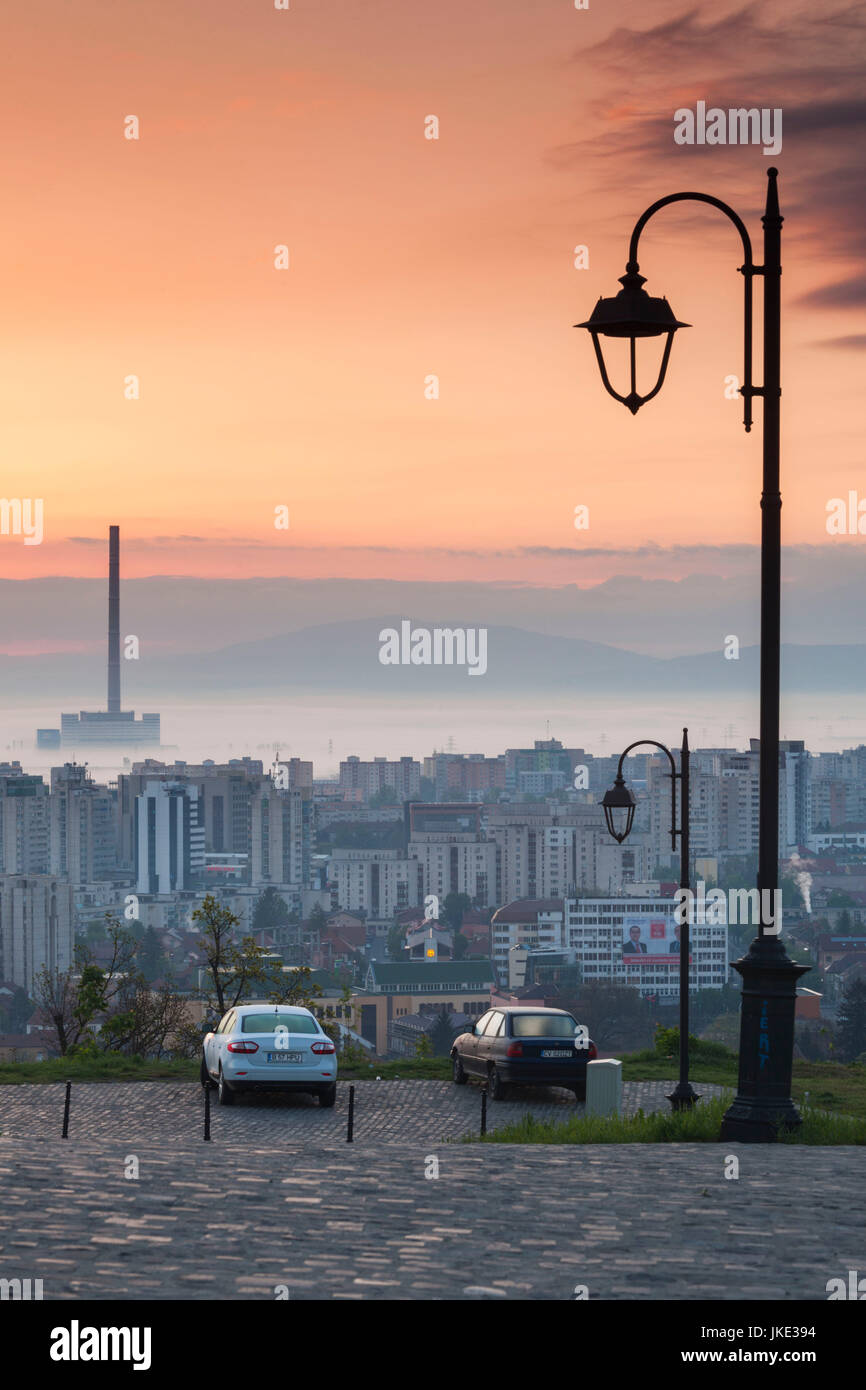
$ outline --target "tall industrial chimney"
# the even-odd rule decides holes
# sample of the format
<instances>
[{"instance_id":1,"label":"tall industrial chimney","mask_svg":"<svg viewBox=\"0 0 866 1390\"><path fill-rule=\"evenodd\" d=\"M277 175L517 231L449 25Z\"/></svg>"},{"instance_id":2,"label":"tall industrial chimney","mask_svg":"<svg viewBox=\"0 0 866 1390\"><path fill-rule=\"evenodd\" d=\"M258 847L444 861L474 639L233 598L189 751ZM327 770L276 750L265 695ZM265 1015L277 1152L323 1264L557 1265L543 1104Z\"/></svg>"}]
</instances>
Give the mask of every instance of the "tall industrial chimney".
<instances>
[{"instance_id":1,"label":"tall industrial chimney","mask_svg":"<svg viewBox=\"0 0 866 1390\"><path fill-rule=\"evenodd\" d=\"M108 714L119 714L121 709L120 686L120 644L119 621L119 526L111 525L109 533L109 597L108 622Z\"/></svg>"}]
</instances>

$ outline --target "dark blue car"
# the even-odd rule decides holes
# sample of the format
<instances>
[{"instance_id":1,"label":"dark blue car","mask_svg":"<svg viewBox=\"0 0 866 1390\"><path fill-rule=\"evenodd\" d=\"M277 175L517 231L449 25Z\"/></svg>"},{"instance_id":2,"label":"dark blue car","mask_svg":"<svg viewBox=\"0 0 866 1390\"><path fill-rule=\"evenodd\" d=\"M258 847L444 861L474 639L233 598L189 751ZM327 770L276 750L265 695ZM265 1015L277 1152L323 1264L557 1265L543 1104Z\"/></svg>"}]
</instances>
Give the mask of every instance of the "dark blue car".
<instances>
[{"instance_id":1,"label":"dark blue car","mask_svg":"<svg viewBox=\"0 0 866 1390\"><path fill-rule=\"evenodd\" d=\"M597 1049L573 1015L563 1010L534 1007L494 1007L480 1017L473 1030L459 1035L455 1040L451 1053L454 1084L463 1085L472 1076L486 1080L490 1099L502 1100L510 1086L559 1086L572 1090L578 1102L586 1101L586 1064L597 1057Z\"/></svg>"}]
</instances>

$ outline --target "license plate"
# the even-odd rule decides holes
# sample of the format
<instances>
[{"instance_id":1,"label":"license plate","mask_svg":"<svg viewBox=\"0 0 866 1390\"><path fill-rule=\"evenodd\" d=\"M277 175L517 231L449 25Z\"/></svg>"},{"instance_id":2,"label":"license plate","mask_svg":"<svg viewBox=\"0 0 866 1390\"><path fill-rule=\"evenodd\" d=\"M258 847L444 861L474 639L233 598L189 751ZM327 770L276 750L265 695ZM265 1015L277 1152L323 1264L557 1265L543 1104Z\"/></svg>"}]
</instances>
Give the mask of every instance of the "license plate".
<instances>
[{"instance_id":1,"label":"license plate","mask_svg":"<svg viewBox=\"0 0 866 1390\"><path fill-rule=\"evenodd\" d=\"M267 1057L268 1063L292 1063L297 1064L301 1063L303 1059L303 1055L298 1052L283 1052L268 1052Z\"/></svg>"},{"instance_id":2,"label":"license plate","mask_svg":"<svg viewBox=\"0 0 866 1390\"><path fill-rule=\"evenodd\" d=\"M567 1058L573 1055L570 1050L560 1050L549 1049L541 1051L541 1056L545 1058Z\"/></svg>"}]
</instances>

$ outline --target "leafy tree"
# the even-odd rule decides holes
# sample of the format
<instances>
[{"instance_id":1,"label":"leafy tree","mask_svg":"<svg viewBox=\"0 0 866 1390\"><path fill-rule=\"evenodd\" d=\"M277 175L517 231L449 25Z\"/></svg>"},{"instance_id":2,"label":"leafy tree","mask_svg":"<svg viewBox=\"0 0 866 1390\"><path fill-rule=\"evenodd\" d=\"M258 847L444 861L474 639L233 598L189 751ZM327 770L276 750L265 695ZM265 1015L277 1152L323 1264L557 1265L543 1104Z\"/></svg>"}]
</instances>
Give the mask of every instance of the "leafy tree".
<instances>
[{"instance_id":1,"label":"leafy tree","mask_svg":"<svg viewBox=\"0 0 866 1390\"><path fill-rule=\"evenodd\" d=\"M109 1015L126 976L136 974L133 961L137 943L118 919L106 913L106 935L113 948L107 967L103 969L93 962L90 943L80 942L75 947L75 964L63 973L43 967L36 978L34 993L37 1005L54 1026L61 1056L76 1051L96 1051L95 1028L101 1016Z\"/></svg>"},{"instance_id":2,"label":"leafy tree","mask_svg":"<svg viewBox=\"0 0 866 1390\"><path fill-rule=\"evenodd\" d=\"M273 932L288 922L290 915L287 903L273 886L267 886L255 902L251 927L253 934L257 934L264 931Z\"/></svg>"},{"instance_id":3,"label":"leafy tree","mask_svg":"<svg viewBox=\"0 0 866 1390\"><path fill-rule=\"evenodd\" d=\"M805 905L800 887L791 875L782 875L780 882L780 887L782 894L782 903L783 909L805 909Z\"/></svg>"},{"instance_id":4,"label":"leafy tree","mask_svg":"<svg viewBox=\"0 0 866 1390\"><path fill-rule=\"evenodd\" d=\"M198 946L205 956L208 982L204 992L204 999L210 1019L220 1018L243 998L261 994L271 1003L299 1004L309 1008L322 993L321 988L312 981L310 967L302 967L284 974L279 961L268 958L268 953L257 945L251 934L237 940L236 930L240 924L238 917L209 893L192 915L203 931Z\"/></svg>"},{"instance_id":5,"label":"leafy tree","mask_svg":"<svg viewBox=\"0 0 866 1390\"><path fill-rule=\"evenodd\" d=\"M837 1024L835 1040L835 1050L844 1062L854 1061L862 1052L866 1051L866 980L856 979L850 983L844 991L837 1016Z\"/></svg>"},{"instance_id":6,"label":"leafy tree","mask_svg":"<svg viewBox=\"0 0 866 1390\"><path fill-rule=\"evenodd\" d=\"M400 923L396 923L389 929L386 940L386 950L389 961L402 961L406 959L405 945L406 939L406 930Z\"/></svg>"},{"instance_id":7,"label":"leafy tree","mask_svg":"<svg viewBox=\"0 0 866 1390\"><path fill-rule=\"evenodd\" d=\"M454 935L454 960L461 960L465 957L469 946L469 939L459 932Z\"/></svg>"},{"instance_id":8,"label":"leafy tree","mask_svg":"<svg viewBox=\"0 0 866 1390\"><path fill-rule=\"evenodd\" d=\"M642 1043L648 1041L651 1033L650 1006L642 1000L637 990L626 986L600 982L583 986L574 1011L579 1023L586 1025L590 1037L601 1051L611 1046L624 1046L635 1041Z\"/></svg>"},{"instance_id":9,"label":"leafy tree","mask_svg":"<svg viewBox=\"0 0 866 1390\"><path fill-rule=\"evenodd\" d=\"M433 1056L433 1049L430 1037L426 1033L422 1033L415 1039L414 1046L415 1056L419 1059L425 1059Z\"/></svg>"},{"instance_id":10,"label":"leafy tree","mask_svg":"<svg viewBox=\"0 0 866 1390\"><path fill-rule=\"evenodd\" d=\"M151 967L161 956L155 932L140 945L131 931L118 919L107 914L105 936L112 946L111 956L105 969L93 962L90 942L78 943L74 967L64 972L52 972L45 968L38 975L36 991L37 1004L54 1025L61 1055L117 1050L128 1054L160 1056L167 1050L170 1038L185 1026L186 1002L167 981L155 991L137 959L143 949Z\"/></svg>"},{"instance_id":11,"label":"leafy tree","mask_svg":"<svg viewBox=\"0 0 866 1390\"><path fill-rule=\"evenodd\" d=\"M454 1040L455 1032L452 1017L447 1010L443 1009L438 1016L429 1037L432 1052L433 1056L449 1056Z\"/></svg>"},{"instance_id":12,"label":"leafy tree","mask_svg":"<svg viewBox=\"0 0 866 1390\"><path fill-rule=\"evenodd\" d=\"M472 900L467 894L451 892L446 896L442 907L441 918L455 933L459 932L463 922L464 913L472 909Z\"/></svg>"},{"instance_id":13,"label":"leafy tree","mask_svg":"<svg viewBox=\"0 0 866 1390\"><path fill-rule=\"evenodd\" d=\"M321 936L327 925L327 916L320 903L316 903L310 913L307 924L308 930L317 936Z\"/></svg>"},{"instance_id":14,"label":"leafy tree","mask_svg":"<svg viewBox=\"0 0 866 1390\"><path fill-rule=\"evenodd\" d=\"M131 919L124 919L123 926L125 931L137 942L142 942L145 935L146 929L143 923L136 917Z\"/></svg>"},{"instance_id":15,"label":"leafy tree","mask_svg":"<svg viewBox=\"0 0 866 1390\"><path fill-rule=\"evenodd\" d=\"M136 952L136 962L145 980L151 983L165 973L168 965L167 958L161 946L156 931L150 925L146 930Z\"/></svg>"},{"instance_id":16,"label":"leafy tree","mask_svg":"<svg viewBox=\"0 0 866 1390\"><path fill-rule=\"evenodd\" d=\"M829 894L827 900L827 906L831 908L848 908L856 906L855 900L848 894L838 889L833 889Z\"/></svg>"},{"instance_id":17,"label":"leafy tree","mask_svg":"<svg viewBox=\"0 0 866 1390\"><path fill-rule=\"evenodd\" d=\"M36 1005L28 996L21 986L15 988L9 1004L1 1011L3 1019L3 1031L14 1033L24 1033L30 1018L35 1011Z\"/></svg>"},{"instance_id":18,"label":"leafy tree","mask_svg":"<svg viewBox=\"0 0 866 1390\"><path fill-rule=\"evenodd\" d=\"M372 807L391 806L399 804L399 799L395 790L391 787L386 786L374 793L369 799L368 804Z\"/></svg>"}]
</instances>

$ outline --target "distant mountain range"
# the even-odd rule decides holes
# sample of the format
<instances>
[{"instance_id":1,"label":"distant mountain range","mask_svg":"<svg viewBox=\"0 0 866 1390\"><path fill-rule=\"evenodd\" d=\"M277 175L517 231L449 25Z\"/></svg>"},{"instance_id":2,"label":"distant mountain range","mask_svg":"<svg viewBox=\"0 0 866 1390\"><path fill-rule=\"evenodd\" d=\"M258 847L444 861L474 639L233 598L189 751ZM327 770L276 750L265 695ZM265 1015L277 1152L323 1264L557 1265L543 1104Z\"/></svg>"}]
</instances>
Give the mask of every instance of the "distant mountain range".
<instances>
[{"instance_id":1,"label":"distant mountain range","mask_svg":"<svg viewBox=\"0 0 866 1390\"><path fill-rule=\"evenodd\" d=\"M664 659L597 642L546 634L504 625L487 627L487 672L471 678L465 666L381 665L379 631L399 627L403 614L320 625L185 655L149 655L144 642L139 661L121 661L125 707L158 709L161 701L199 696L210 705L224 696L265 697L287 691L345 696L355 692L387 698L448 694L482 701L488 696L518 696L590 692L636 698L680 691L714 694L758 692L759 658L757 646L742 647L738 660L725 659L721 643L717 650ZM35 656L0 656L0 707L31 698L56 703L57 709L102 708L105 697L105 666L103 653L69 652ZM788 645L782 651L782 682L785 693L866 693L866 645ZM443 618L434 625L453 628L465 624ZM415 625L432 628L430 618Z\"/></svg>"}]
</instances>

